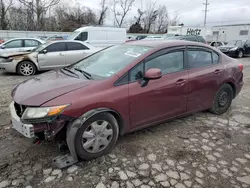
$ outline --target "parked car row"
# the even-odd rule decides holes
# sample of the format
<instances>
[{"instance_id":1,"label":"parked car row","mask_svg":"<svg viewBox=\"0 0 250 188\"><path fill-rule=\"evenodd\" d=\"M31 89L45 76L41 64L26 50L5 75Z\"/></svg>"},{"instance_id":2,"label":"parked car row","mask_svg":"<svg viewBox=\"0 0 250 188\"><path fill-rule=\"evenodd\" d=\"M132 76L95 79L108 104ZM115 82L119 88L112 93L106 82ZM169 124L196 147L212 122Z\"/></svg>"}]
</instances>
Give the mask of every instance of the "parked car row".
<instances>
[{"instance_id":1,"label":"parked car row","mask_svg":"<svg viewBox=\"0 0 250 188\"><path fill-rule=\"evenodd\" d=\"M79 41L63 40L58 41L51 41L43 43L32 50L28 51L5 54L0 55L0 70L3 70L9 72L17 73L26 76L32 75L39 71L50 70L52 69L64 67L74 63L93 53L97 52L100 48L93 47L86 43Z\"/></svg>"},{"instance_id":2,"label":"parked car row","mask_svg":"<svg viewBox=\"0 0 250 188\"><path fill-rule=\"evenodd\" d=\"M171 41L144 41L140 40L113 46L93 54L73 64L61 69L48 72L35 77L24 82L15 87L12 92L13 101L10 106L13 128L25 136L32 139L65 141L70 152L67 156L58 157L52 161L60 168L71 165L80 159L89 160L100 157L108 153L115 145L119 136L140 129L177 117L208 109L215 114L222 114L228 110L232 101L239 93L243 86L243 65L236 60L227 56L217 49L205 44L181 40ZM42 45L31 53L27 57L36 61L44 62L50 51L57 51L55 57L63 58L55 61L51 58L51 63L64 62L65 60L58 50L74 48L85 43L72 41L64 42L60 41Z\"/></svg>"}]
</instances>

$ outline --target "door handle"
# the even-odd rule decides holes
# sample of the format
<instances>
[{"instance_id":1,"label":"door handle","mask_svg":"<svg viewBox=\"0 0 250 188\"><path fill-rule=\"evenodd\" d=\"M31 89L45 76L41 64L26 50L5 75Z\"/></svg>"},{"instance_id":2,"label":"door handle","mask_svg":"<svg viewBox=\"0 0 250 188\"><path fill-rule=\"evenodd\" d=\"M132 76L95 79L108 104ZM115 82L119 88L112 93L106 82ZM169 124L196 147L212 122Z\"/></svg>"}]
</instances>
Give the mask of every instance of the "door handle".
<instances>
[{"instance_id":1,"label":"door handle","mask_svg":"<svg viewBox=\"0 0 250 188\"><path fill-rule=\"evenodd\" d=\"M178 81L177 79L176 85L180 85L179 86L183 85L188 81L184 79L179 79Z\"/></svg>"},{"instance_id":2,"label":"door handle","mask_svg":"<svg viewBox=\"0 0 250 188\"><path fill-rule=\"evenodd\" d=\"M214 72L214 74L219 74L224 71L221 69L216 69Z\"/></svg>"},{"instance_id":3,"label":"door handle","mask_svg":"<svg viewBox=\"0 0 250 188\"><path fill-rule=\"evenodd\" d=\"M65 56L61 53L59 53L60 56Z\"/></svg>"}]
</instances>

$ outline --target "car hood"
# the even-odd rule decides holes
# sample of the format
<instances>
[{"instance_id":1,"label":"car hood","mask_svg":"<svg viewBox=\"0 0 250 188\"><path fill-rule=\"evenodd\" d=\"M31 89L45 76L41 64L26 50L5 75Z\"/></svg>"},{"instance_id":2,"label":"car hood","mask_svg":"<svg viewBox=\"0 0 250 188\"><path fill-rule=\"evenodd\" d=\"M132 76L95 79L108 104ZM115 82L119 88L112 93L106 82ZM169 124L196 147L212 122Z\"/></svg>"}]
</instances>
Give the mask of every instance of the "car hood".
<instances>
[{"instance_id":1,"label":"car hood","mask_svg":"<svg viewBox=\"0 0 250 188\"><path fill-rule=\"evenodd\" d=\"M19 104L25 105L28 106L40 106L45 103L55 98L80 88L88 86L92 81L90 80L80 79L63 74L60 70L56 71L51 71L47 73L41 74L42 75L27 80L23 82L18 85L13 89L12 94L13 100Z\"/></svg>"},{"instance_id":2,"label":"car hood","mask_svg":"<svg viewBox=\"0 0 250 188\"><path fill-rule=\"evenodd\" d=\"M23 55L29 54L32 52L23 51L25 52L19 52L7 53L3 53L0 55L2 58L6 58L11 57Z\"/></svg>"}]
</instances>

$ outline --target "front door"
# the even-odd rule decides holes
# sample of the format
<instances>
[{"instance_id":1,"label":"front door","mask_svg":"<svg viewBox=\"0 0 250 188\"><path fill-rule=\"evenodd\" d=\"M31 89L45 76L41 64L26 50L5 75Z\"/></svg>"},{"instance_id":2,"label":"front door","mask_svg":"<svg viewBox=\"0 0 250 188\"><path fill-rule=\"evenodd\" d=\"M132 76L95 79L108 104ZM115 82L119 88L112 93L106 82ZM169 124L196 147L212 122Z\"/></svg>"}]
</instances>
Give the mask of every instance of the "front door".
<instances>
[{"instance_id":1,"label":"front door","mask_svg":"<svg viewBox=\"0 0 250 188\"><path fill-rule=\"evenodd\" d=\"M41 70L49 70L51 69L64 67L67 64L65 64L66 46L65 42L55 42L57 43L53 43L45 48L46 49L41 50L38 55L38 64Z\"/></svg>"},{"instance_id":2,"label":"front door","mask_svg":"<svg viewBox=\"0 0 250 188\"><path fill-rule=\"evenodd\" d=\"M65 43L67 44L67 49L65 61L66 62L66 66L69 65L70 65L77 62L82 59L86 56L87 56L86 51L90 51L89 50L86 46L81 43L77 42L69 42Z\"/></svg>"},{"instance_id":3,"label":"front door","mask_svg":"<svg viewBox=\"0 0 250 188\"><path fill-rule=\"evenodd\" d=\"M205 110L211 108L216 93L220 86L222 85L225 72L223 64L220 62L219 55L209 49L203 48L192 48L190 47L187 52L189 73L189 79L188 88L189 92L188 96L187 111L192 112L192 111Z\"/></svg>"},{"instance_id":4,"label":"front door","mask_svg":"<svg viewBox=\"0 0 250 188\"><path fill-rule=\"evenodd\" d=\"M131 116L130 123L133 129L144 126L153 122L161 121L161 120L173 117L182 114L186 112L188 84L188 73L185 69L184 62L184 49L179 49L172 51L161 51L145 62L141 63L135 67L130 71L129 98L130 118ZM140 84L140 77L138 76L138 72L144 72L151 68L158 68L163 72L163 77L159 79L155 80L150 80L148 84L144 88Z\"/></svg>"},{"instance_id":5,"label":"front door","mask_svg":"<svg viewBox=\"0 0 250 188\"><path fill-rule=\"evenodd\" d=\"M21 39L15 39L17 40L12 40L8 42L7 41L4 45L4 49L1 50L0 53L7 53L18 52L22 50L23 46L23 40Z\"/></svg>"}]
</instances>

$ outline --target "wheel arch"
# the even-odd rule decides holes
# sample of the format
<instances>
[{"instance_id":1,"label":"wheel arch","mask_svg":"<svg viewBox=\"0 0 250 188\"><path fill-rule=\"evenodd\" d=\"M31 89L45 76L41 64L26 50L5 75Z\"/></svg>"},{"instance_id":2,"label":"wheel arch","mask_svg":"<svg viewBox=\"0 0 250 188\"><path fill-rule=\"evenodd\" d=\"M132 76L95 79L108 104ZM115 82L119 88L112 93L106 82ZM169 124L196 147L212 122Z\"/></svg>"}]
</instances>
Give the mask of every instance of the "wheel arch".
<instances>
[{"instance_id":1,"label":"wheel arch","mask_svg":"<svg viewBox=\"0 0 250 188\"><path fill-rule=\"evenodd\" d=\"M23 59L25 60L22 60L19 62L18 63L16 66L16 72L18 72L18 68L20 64L21 63L27 61L31 63L35 66L37 72L38 68L38 65L37 67L36 62L35 64L32 60L28 59Z\"/></svg>"},{"instance_id":2,"label":"wheel arch","mask_svg":"<svg viewBox=\"0 0 250 188\"><path fill-rule=\"evenodd\" d=\"M227 82L223 84L228 84L232 87L233 91L233 98L237 97L236 96L236 87L234 83L230 81Z\"/></svg>"},{"instance_id":3,"label":"wheel arch","mask_svg":"<svg viewBox=\"0 0 250 188\"><path fill-rule=\"evenodd\" d=\"M124 122L122 117L119 112L109 108L95 108L97 109L93 109L85 113L78 118L73 121L72 123L68 123L67 126L66 139L69 150L71 155L74 159L74 160L78 160L78 157L75 148L75 137L78 130L84 122L85 122L90 118L100 113L107 112L114 116L118 123L119 129L119 135L122 135L124 132Z\"/></svg>"}]
</instances>

